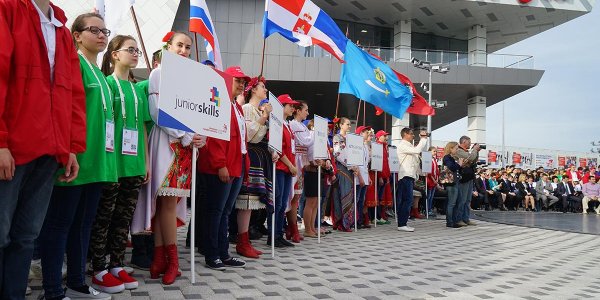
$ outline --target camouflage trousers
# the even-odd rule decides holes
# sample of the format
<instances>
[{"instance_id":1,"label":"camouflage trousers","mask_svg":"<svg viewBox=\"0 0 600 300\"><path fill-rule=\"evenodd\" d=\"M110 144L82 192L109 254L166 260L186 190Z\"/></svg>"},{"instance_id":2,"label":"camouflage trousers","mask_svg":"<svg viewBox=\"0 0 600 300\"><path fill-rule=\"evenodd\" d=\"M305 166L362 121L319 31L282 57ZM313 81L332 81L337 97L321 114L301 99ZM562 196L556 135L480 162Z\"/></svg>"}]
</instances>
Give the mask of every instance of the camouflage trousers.
<instances>
[{"instance_id":1,"label":"camouflage trousers","mask_svg":"<svg viewBox=\"0 0 600 300\"><path fill-rule=\"evenodd\" d=\"M120 178L118 183L112 183L104 186L91 234L89 255L92 265L94 271L101 271L107 269L106 257L110 256L108 268L120 267L124 266L124 259L130 226L136 206L141 185L143 181L142 176Z\"/></svg>"}]
</instances>

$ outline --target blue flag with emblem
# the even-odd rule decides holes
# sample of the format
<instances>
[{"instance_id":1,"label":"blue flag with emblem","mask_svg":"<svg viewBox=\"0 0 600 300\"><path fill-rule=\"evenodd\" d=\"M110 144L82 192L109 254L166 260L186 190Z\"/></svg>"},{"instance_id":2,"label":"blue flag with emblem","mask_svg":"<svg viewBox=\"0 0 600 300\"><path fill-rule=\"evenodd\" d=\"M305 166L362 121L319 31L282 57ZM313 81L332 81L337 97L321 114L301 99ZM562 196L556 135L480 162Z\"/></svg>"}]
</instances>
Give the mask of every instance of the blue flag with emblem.
<instances>
[{"instance_id":1,"label":"blue flag with emblem","mask_svg":"<svg viewBox=\"0 0 600 300\"><path fill-rule=\"evenodd\" d=\"M361 49L353 43L348 41L344 58L345 62L342 67L339 89L339 93L352 94L358 98L377 106L386 112L396 117L401 119L410 105L412 101L413 96L410 90L403 84L399 80L391 68L383 62Z\"/></svg>"}]
</instances>

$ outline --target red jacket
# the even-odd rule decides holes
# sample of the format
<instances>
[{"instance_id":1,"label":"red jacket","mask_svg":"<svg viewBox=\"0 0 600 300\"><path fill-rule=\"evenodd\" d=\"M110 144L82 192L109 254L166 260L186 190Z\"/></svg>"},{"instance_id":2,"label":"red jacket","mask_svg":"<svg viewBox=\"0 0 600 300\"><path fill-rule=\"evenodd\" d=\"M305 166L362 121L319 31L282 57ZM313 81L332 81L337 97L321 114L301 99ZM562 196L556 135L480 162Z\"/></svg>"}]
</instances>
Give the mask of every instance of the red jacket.
<instances>
[{"instance_id":1,"label":"red jacket","mask_svg":"<svg viewBox=\"0 0 600 300\"><path fill-rule=\"evenodd\" d=\"M54 82L50 78L50 67L38 12L30 0L0 0L0 148L9 148L17 166L24 164L44 155L55 156L60 163L66 163L70 153L80 153L86 150L86 123L85 96L77 53L70 32L65 25L56 29L56 46L54 76ZM51 4L56 18L66 25L66 16L61 9Z\"/></svg>"},{"instance_id":2,"label":"red jacket","mask_svg":"<svg viewBox=\"0 0 600 300\"><path fill-rule=\"evenodd\" d=\"M434 156L432 160L432 169L431 173L427 174L427 189L431 189L435 187L439 181L440 172L437 161Z\"/></svg>"},{"instance_id":3,"label":"red jacket","mask_svg":"<svg viewBox=\"0 0 600 300\"><path fill-rule=\"evenodd\" d=\"M285 155L294 167L296 162L295 155L292 150L292 141L294 137L291 131L291 129L287 123L283 125L282 148L282 157ZM284 172L290 174L289 168L283 163L280 158L276 163L276 169Z\"/></svg>"},{"instance_id":4,"label":"red jacket","mask_svg":"<svg viewBox=\"0 0 600 300\"><path fill-rule=\"evenodd\" d=\"M233 106L231 109L231 117L230 140L226 141L209 137L205 146L200 148L197 166L200 173L217 175L220 168L227 167L230 177L241 177L242 175L246 176L249 166L249 159L247 154L244 162L246 173L242 174L242 165L241 163L242 159L239 124ZM241 113L243 111L240 105L236 103L235 104ZM247 143L247 137L244 137L244 143Z\"/></svg>"},{"instance_id":5,"label":"red jacket","mask_svg":"<svg viewBox=\"0 0 600 300\"><path fill-rule=\"evenodd\" d=\"M389 165L389 151L387 143L382 143L378 141L376 142L383 145L383 166L382 171L380 174L380 178L384 179L388 179L391 175L391 171Z\"/></svg>"}]
</instances>

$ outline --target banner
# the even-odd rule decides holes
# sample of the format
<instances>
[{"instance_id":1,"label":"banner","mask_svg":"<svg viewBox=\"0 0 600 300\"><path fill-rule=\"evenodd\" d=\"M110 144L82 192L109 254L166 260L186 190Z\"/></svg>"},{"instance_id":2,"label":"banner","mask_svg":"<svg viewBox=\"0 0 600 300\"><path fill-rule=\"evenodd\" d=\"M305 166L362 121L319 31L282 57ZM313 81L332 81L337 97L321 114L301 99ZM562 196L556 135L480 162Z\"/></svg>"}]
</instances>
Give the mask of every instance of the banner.
<instances>
[{"instance_id":1,"label":"banner","mask_svg":"<svg viewBox=\"0 0 600 300\"><path fill-rule=\"evenodd\" d=\"M391 173L399 173L400 168L399 159L397 152L397 150L395 146L388 148L388 162L390 169Z\"/></svg>"},{"instance_id":2,"label":"banner","mask_svg":"<svg viewBox=\"0 0 600 300\"><path fill-rule=\"evenodd\" d=\"M488 151L488 164L495 164L497 161L497 153L493 151Z\"/></svg>"},{"instance_id":3,"label":"banner","mask_svg":"<svg viewBox=\"0 0 600 300\"><path fill-rule=\"evenodd\" d=\"M378 143L372 143L371 146L371 170L377 171L381 172L383 169L383 145Z\"/></svg>"},{"instance_id":4,"label":"banner","mask_svg":"<svg viewBox=\"0 0 600 300\"><path fill-rule=\"evenodd\" d=\"M276 96L269 92L269 103L271 104L272 108L269 119L269 147L278 153L282 153L283 125L284 120L283 107L278 100Z\"/></svg>"},{"instance_id":5,"label":"banner","mask_svg":"<svg viewBox=\"0 0 600 300\"><path fill-rule=\"evenodd\" d=\"M521 157L522 168L529 169L533 168L533 154L534 153L524 152Z\"/></svg>"},{"instance_id":6,"label":"banner","mask_svg":"<svg viewBox=\"0 0 600 300\"><path fill-rule=\"evenodd\" d=\"M595 158L588 158L587 161L587 167L590 168L594 167L595 169L597 166L597 162L598 164L597 160L599 159Z\"/></svg>"},{"instance_id":7,"label":"banner","mask_svg":"<svg viewBox=\"0 0 600 300\"><path fill-rule=\"evenodd\" d=\"M555 160L553 155L549 154L536 154L535 157L535 167L537 168L542 167L545 169L550 169L554 168L554 164Z\"/></svg>"},{"instance_id":8,"label":"banner","mask_svg":"<svg viewBox=\"0 0 600 300\"><path fill-rule=\"evenodd\" d=\"M520 165L521 163L521 154L516 152L513 152L512 160L512 164L515 165Z\"/></svg>"},{"instance_id":9,"label":"banner","mask_svg":"<svg viewBox=\"0 0 600 300\"><path fill-rule=\"evenodd\" d=\"M566 156L566 167L575 166L577 166L577 157L575 156Z\"/></svg>"},{"instance_id":10,"label":"banner","mask_svg":"<svg viewBox=\"0 0 600 300\"><path fill-rule=\"evenodd\" d=\"M422 173L431 173L432 169L432 156L431 152L427 151L423 151L421 154L422 162L422 166L421 164L422 169Z\"/></svg>"},{"instance_id":11,"label":"banner","mask_svg":"<svg viewBox=\"0 0 600 300\"><path fill-rule=\"evenodd\" d=\"M363 157L363 137L356 134L348 133L346 137L346 146L347 162L347 166L362 166L364 162Z\"/></svg>"},{"instance_id":12,"label":"banner","mask_svg":"<svg viewBox=\"0 0 600 300\"><path fill-rule=\"evenodd\" d=\"M441 161L443 159L444 155L444 148L442 147L437 147L436 152L436 157L438 161Z\"/></svg>"},{"instance_id":13,"label":"banner","mask_svg":"<svg viewBox=\"0 0 600 300\"><path fill-rule=\"evenodd\" d=\"M158 125L194 133L223 140L229 140L230 136L231 105L229 88L232 84L232 77L197 62L163 50L160 89L160 100L158 104Z\"/></svg>"},{"instance_id":14,"label":"banner","mask_svg":"<svg viewBox=\"0 0 600 300\"><path fill-rule=\"evenodd\" d=\"M587 159L585 158L580 158L579 161L579 167L581 167L585 168L587 164Z\"/></svg>"},{"instance_id":15,"label":"banner","mask_svg":"<svg viewBox=\"0 0 600 300\"><path fill-rule=\"evenodd\" d=\"M561 167L565 167L566 165L566 157L564 156L558 156L558 166Z\"/></svg>"},{"instance_id":16,"label":"banner","mask_svg":"<svg viewBox=\"0 0 600 300\"><path fill-rule=\"evenodd\" d=\"M314 159L329 159L328 147L328 120L315 114L314 117L314 155Z\"/></svg>"}]
</instances>

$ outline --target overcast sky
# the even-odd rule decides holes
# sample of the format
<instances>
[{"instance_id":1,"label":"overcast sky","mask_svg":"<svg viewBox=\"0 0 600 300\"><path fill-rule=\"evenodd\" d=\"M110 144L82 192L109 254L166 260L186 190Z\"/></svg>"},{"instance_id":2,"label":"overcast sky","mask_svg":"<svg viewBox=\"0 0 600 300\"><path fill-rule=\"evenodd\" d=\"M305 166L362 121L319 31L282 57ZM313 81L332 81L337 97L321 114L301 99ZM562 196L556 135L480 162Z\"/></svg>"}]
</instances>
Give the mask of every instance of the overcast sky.
<instances>
[{"instance_id":1,"label":"overcast sky","mask_svg":"<svg viewBox=\"0 0 600 300\"><path fill-rule=\"evenodd\" d=\"M546 70L538 86L505 100L505 146L526 147L589 152L591 147L590 141L600 141L600 33L600 9L598 5L588 14L498 51L497 53L530 55L534 56L535 68ZM502 102L487 108L486 133L487 144L501 145L502 137ZM438 140L456 140L467 127L467 117L433 131L433 139Z\"/></svg>"}]
</instances>

